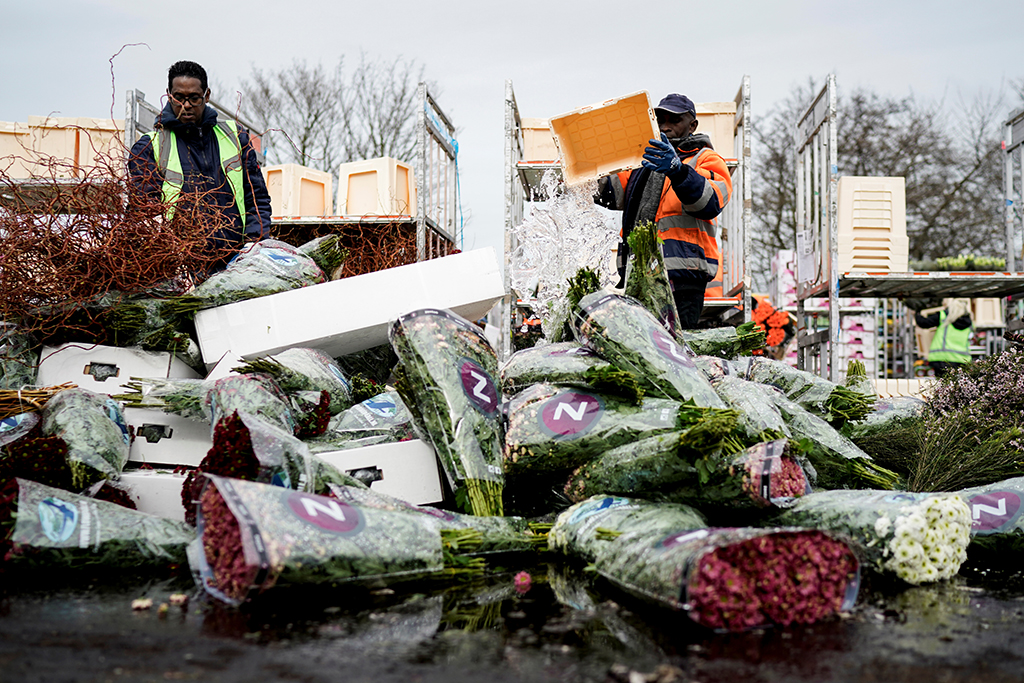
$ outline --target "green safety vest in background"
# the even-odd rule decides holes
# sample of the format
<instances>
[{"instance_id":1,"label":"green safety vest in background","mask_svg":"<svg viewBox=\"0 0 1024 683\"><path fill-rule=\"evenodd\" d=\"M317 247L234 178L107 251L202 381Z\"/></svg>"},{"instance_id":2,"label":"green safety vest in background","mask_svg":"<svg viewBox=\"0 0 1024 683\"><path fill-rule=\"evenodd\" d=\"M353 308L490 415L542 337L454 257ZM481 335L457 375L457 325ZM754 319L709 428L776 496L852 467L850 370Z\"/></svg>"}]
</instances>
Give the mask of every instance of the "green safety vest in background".
<instances>
[{"instance_id":1,"label":"green safety vest in background","mask_svg":"<svg viewBox=\"0 0 1024 683\"><path fill-rule=\"evenodd\" d=\"M167 218L173 217L173 206L183 186L184 178L174 132L166 129L161 129L147 134L151 141L158 170L164 179L162 186L162 200L168 207ZM223 171L232 191L234 200L240 215L243 233L247 217L244 204L244 178L237 124L233 121L220 121L214 127Z\"/></svg>"},{"instance_id":2,"label":"green safety vest in background","mask_svg":"<svg viewBox=\"0 0 1024 683\"><path fill-rule=\"evenodd\" d=\"M954 328L951 321L947 322L947 311L941 311L939 325L930 345L928 356L928 362L937 361L953 363L969 363L971 359L969 344L970 335L973 329L973 324L968 328L961 330Z\"/></svg>"}]
</instances>

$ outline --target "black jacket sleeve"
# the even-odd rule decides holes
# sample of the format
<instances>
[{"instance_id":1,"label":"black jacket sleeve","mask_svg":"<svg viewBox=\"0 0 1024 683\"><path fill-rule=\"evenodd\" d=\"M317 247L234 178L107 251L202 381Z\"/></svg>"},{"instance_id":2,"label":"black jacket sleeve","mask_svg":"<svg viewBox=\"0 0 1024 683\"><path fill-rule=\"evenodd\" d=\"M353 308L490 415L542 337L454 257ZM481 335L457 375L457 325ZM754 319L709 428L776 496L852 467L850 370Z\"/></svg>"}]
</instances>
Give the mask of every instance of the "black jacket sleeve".
<instances>
[{"instance_id":1,"label":"black jacket sleeve","mask_svg":"<svg viewBox=\"0 0 1024 683\"><path fill-rule=\"evenodd\" d=\"M244 196L246 211L246 239L262 239L269 236L271 229L271 203L264 177L262 173L257 155L251 144L251 140L247 132L239 131L239 141L242 146L242 151L244 175Z\"/></svg>"}]
</instances>

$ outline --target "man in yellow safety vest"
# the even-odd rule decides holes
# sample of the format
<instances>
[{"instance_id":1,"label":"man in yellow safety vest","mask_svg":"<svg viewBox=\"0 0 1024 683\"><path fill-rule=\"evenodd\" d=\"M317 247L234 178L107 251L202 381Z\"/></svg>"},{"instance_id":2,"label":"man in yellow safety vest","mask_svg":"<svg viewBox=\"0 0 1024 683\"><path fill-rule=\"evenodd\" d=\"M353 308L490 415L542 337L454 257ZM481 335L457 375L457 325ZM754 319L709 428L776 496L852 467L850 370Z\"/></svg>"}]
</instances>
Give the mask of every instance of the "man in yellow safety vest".
<instances>
[{"instance_id":1,"label":"man in yellow safety vest","mask_svg":"<svg viewBox=\"0 0 1024 683\"><path fill-rule=\"evenodd\" d=\"M210 238L209 248L226 252L220 267L246 242L259 240L269 235L271 224L270 198L250 136L233 121L218 121L218 111L208 104L210 93L205 69L193 61L178 61L168 69L168 100L156 122L156 129L138 140L132 148L128 164L132 190L163 201L173 213L173 204L183 195L202 196L205 203L217 212L220 226Z\"/></svg>"},{"instance_id":2,"label":"man in yellow safety vest","mask_svg":"<svg viewBox=\"0 0 1024 683\"><path fill-rule=\"evenodd\" d=\"M943 300L944 308L927 316L915 311L915 323L922 328L937 328L928 352L928 363L935 372L937 377L941 377L951 370L965 365L971 361L969 341L973 326L970 310L970 300L965 298L957 298Z\"/></svg>"}]
</instances>

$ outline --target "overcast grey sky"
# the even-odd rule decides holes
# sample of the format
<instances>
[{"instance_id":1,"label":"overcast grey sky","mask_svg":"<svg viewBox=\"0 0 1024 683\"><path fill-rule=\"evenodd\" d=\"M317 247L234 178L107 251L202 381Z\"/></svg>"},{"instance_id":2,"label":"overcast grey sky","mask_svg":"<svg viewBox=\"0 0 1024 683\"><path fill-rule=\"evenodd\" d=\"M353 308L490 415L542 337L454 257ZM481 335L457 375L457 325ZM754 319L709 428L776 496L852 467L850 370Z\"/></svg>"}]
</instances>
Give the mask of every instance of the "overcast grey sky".
<instances>
[{"instance_id":1,"label":"overcast grey sky","mask_svg":"<svg viewBox=\"0 0 1024 683\"><path fill-rule=\"evenodd\" d=\"M333 65L342 54L355 61L362 49L371 57L415 59L440 87L439 104L461 130L459 163L463 206L468 218L464 248L501 247L503 223L503 104L505 79L512 79L522 116L548 118L582 106L645 89L655 102L667 92L683 92L697 101L732 100L744 74L750 74L754 119L799 85L835 72L841 93L862 86L886 95L912 95L953 105L981 94L1006 93L1001 119L1020 103L1009 96L1009 82L1024 80L1024 4L1021 0L841 2L798 0L636 3L606 0L493 2L384 0L351 2L285 0L144 2L140 0L29 1L5 0L0 22L0 121L25 121L29 115L124 117L124 90L138 87L155 103L166 88L166 68L177 59L190 59L205 65L212 81L233 89L254 67L277 68L299 59ZM213 93L216 100L233 101L233 93ZM113 80L109 59L129 43L113 63Z\"/></svg>"}]
</instances>

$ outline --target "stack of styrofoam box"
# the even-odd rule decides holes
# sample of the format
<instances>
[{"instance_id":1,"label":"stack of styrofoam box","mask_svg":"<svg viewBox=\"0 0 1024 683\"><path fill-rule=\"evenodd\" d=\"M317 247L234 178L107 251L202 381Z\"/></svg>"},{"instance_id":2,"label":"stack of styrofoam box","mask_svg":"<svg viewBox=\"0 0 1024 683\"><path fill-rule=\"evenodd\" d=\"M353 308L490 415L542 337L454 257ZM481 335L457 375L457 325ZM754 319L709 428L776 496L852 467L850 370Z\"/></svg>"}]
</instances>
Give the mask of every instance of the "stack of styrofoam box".
<instances>
[{"instance_id":1,"label":"stack of styrofoam box","mask_svg":"<svg viewBox=\"0 0 1024 683\"><path fill-rule=\"evenodd\" d=\"M876 321L873 311L861 314L841 316L840 349L839 359L840 365L840 376L844 378L850 360L861 360L869 377L873 377L877 369Z\"/></svg>"},{"instance_id":2,"label":"stack of styrofoam box","mask_svg":"<svg viewBox=\"0 0 1024 683\"><path fill-rule=\"evenodd\" d=\"M563 177L567 185L573 186L614 173L640 167L649 139L660 139L660 134L647 91L642 91L588 106L551 118L549 125L558 148Z\"/></svg>"},{"instance_id":3,"label":"stack of styrofoam box","mask_svg":"<svg viewBox=\"0 0 1024 683\"><path fill-rule=\"evenodd\" d=\"M707 102L695 104L696 116L698 123L697 132L707 134L711 141L713 149L724 157L733 157L735 153L736 101L728 101L726 102Z\"/></svg>"},{"instance_id":4,"label":"stack of styrofoam box","mask_svg":"<svg viewBox=\"0 0 1024 683\"><path fill-rule=\"evenodd\" d=\"M795 269L795 250L779 250L771 260L771 285L769 294L772 302L776 308L789 309L797 306L797 285Z\"/></svg>"},{"instance_id":5,"label":"stack of styrofoam box","mask_svg":"<svg viewBox=\"0 0 1024 683\"><path fill-rule=\"evenodd\" d=\"M909 242L906 232L906 216L905 183L903 177L860 177L844 176L838 180L838 267L841 272L859 271L876 272L907 272L909 263Z\"/></svg>"},{"instance_id":6,"label":"stack of styrofoam box","mask_svg":"<svg viewBox=\"0 0 1024 683\"><path fill-rule=\"evenodd\" d=\"M919 398L925 398L927 390L936 380L932 378L887 379L873 379L876 394L881 398L888 398L904 396Z\"/></svg>"},{"instance_id":7,"label":"stack of styrofoam box","mask_svg":"<svg viewBox=\"0 0 1024 683\"><path fill-rule=\"evenodd\" d=\"M1006 326L1005 318L1003 313L1002 302L1002 298L976 298L972 300L972 320L973 324L976 329L990 328L1002 328Z\"/></svg>"},{"instance_id":8,"label":"stack of styrofoam box","mask_svg":"<svg viewBox=\"0 0 1024 683\"><path fill-rule=\"evenodd\" d=\"M417 199L414 173L409 165L389 157L382 157L373 159L340 164L337 197L337 213L343 216L416 216Z\"/></svg>"},{"instance_id":9,"label":"stack of styrofoam box","mask_svg":"<svg viewBox=\"0 0 1024 683\"><path fill-rule=\"evenodd\" d=\"M263 167L263 171L271 201L272 215L280 217L319 217L328 216L333 213L333 180L330 173L308 168L298 164L291 163Z\"/></svg>"}]
</instances>

